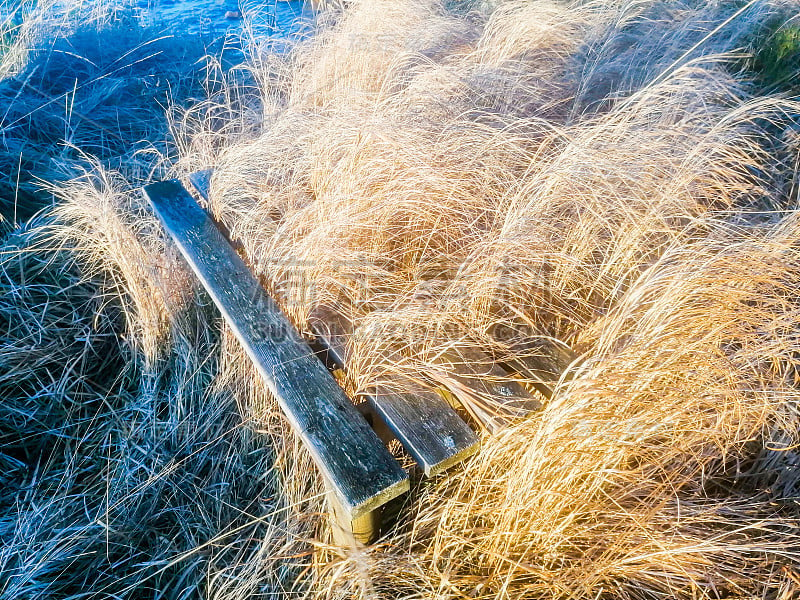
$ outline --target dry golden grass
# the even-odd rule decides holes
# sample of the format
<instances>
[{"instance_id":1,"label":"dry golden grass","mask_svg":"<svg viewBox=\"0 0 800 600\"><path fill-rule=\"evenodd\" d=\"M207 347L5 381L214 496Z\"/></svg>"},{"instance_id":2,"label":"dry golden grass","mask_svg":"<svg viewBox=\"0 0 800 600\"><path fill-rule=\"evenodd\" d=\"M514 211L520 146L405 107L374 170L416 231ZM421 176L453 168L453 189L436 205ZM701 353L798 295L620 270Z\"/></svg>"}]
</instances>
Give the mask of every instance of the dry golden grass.
<instances>
[{"instance_id":1,"label":"dry golden grass","mask_svg":"<svg viewBox=\"0 0 800 600\"><path fill-rule=\"evenodd\" d=\"M733 18L723 41L712 30L736 12L683 8L678 24L667 23L664 4L571 7L541 2L504 4L487 18L466 21L425 2L356 3L339 21L270 71L283 92L270 98L262 130L207 157L216 169L212 185L213 209L300 328L317 306L331 307L355 321L347 386L362 391L381 373L398 372L433 383L448 375L441 357L478 350L508 355L510 342L498 332L556 340L582 355L545 409L496 436L486 436L482 453L449 477L419 486L409 514L376 548L320 555L310 594L326 597L514 598L791 597L800 591L794 566L798 558L797 468L798 232L793 202L780 187L781 158L798 150L765 143L799 108L791 102L753 97L747 83L730 75L723 59L686 52L706 36L710 50L725 51L747 28ZM648 58L625 66L606 58L626 27L631 52L648 52ZM588 102L593 87L606 85L602 103ZM582 44L598 38L603 42L588 52Z\"/></svg>"},{"instance_id":2,"label":"dry golden grass","mask_svg":"<svg viewBox=\"0 0 800 600\"><path fill-rule=\"evenodd\" d=\"M428 0L372 0L326 16L317 35L284 56L253 55L246 69L218 76L210 100L173 117L181 157L172 172L214 166L211 208L296 325L305 331L316 310L331 309L353 320L345 388L357 393L388 372L431 386L458 381L458 361L472 362L476 352L507 359L561 348L569 366L543 407L495 435L484 433L482 452L454 471L430 481L417 481L397 523L371 548L341 548L330 541L319 477L236 343L211 312L148 212L123 182L99 169L56 192L63 200L43 232L79 259L83 276L123 312L122 328L143 382L125 405L139 428L163 428L187 449L207 438L192 433L200 420L222 439L221 423L237 432L223 451L188 451L205 475L188 487L195 495L169 513L176 544L142 549L149 561L139 589L178 590L182 568L194 594L222 599L289 594L312 598L516 599L795 598L800 594L800 434L800 230L796 193L799 105L784 98L762 97L728 52L741 49L772 17L791 16L785 3L511 2L465 15ZM147 490L181 471L174 463L153 460L154 468L131 465L110 496L160 507ZM488 405L503 413L502 400L453 385L454 395L465 406ZM12 290L23 276L4 258L0 264ZM136 570L126 572L121 598L136 591ZM181 530L181 518L196 525L195 534ZM162 488L180 497L181 481ZM248 459L268 447L271 459ZM123 437L118 423L103 434ZM101 436L96 452L109 451Z\"/></svg>"}]
</instances>

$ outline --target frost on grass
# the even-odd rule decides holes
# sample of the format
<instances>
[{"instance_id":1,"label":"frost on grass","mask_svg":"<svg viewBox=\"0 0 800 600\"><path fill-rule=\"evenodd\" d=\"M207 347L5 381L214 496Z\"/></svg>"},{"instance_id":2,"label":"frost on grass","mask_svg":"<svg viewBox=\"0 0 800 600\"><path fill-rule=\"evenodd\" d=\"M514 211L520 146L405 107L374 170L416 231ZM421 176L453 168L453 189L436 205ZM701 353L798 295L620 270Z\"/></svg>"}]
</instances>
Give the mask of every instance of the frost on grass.
<instances>
[{"instance_id":1,"label":"frost on grass","mask_svg":"<svg viewBox=\"0 0 800 600\"><path fill-rule=\"evenodd\" d=\"M794 598L799 592L798 434L800 223L796 215L799 107L767 63L772 55L793 53L794 15L788 2L454 3L372 0L320 16L319 32L284 56L264 55L254 39L241 70L210 70L207 100L170 113L178 159L159 173L213 166L212 208L299 329L318 308L331 307L352 319L351 366L342 385L358 392L378 375L451 376L440 357L480 352L509 358L537 347L517 342L544 339L575 358L542 410L483 440L482 452L444 477L418 484L397 523L369 550L330 546L316 474L245 360L131 188L135 177L100 166L52 190L60 205L45 218L5 238L3 315L31 312L3 343L9 365L33 364L32 375L0 380L14 400L2 422L12 472L0 565L8 597L48 592L65 597L78 587L135 598L135 589L229 598L298 593L321 598ZM53 430L52 415L71 426L44 467L25 426ZM63 370L81 326L81 361ZM50 310L47 298L69 289ZM753 45L772 39L759 56Z\"/></svg>"}]
</instances>

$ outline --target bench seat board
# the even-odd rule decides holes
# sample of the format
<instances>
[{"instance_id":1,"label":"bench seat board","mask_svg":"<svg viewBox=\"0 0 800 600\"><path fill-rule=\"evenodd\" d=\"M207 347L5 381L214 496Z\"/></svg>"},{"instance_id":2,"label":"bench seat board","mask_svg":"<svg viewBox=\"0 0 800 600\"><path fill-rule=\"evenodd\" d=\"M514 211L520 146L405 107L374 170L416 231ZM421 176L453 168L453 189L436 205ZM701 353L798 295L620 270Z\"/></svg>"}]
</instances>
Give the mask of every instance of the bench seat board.
<instances>
[{"instance_id":1,"label":"bench seat board","mask_svg":"<svg viewBox=\"0 0 800 600\"><path fill-rule=\"evenodd\" d=\"M444 368L440 371L431 370L431 376L457 398L466 409L492 434L498 433L510 425L514 419L523 417L542 408L542 403L486 354L475 348L461 348L444 354L438 358ZM471 401L464 402L467 396Z\"/></svg>"},{"instance_id":2,"label":"bench seat board","mask_svg":"<svg viewBox=\"0 0 800 600\"><path fill-rule=\"evenodd\" d=\"M320 361L204 211L176 179L145 186L144 194L248 354L340 501L353 518L367 513L409 489L408 476L387 450Z\"/></svg>"},{"instance_id":3,"label":"bench seat board","mask_svg":"<svg viewBox=\"0 0 800 600\"><path fill-rule=\"evenodd\" d=\"M386 377L374 384L366 399L396 436L406 450L420 466L427 477L436 475L476 453L480 447L479 438L442 397L434 391L396 377Z\"/></svg>"},{"instance_id":4,"label":"bench seat board","mask_svg":"<svg viewBox=\"0 0 800 600\"><path fill-rule=\"evenodd\" d=\"M363 397L420 466L426 476L430 477L443 471L478 451L480 445L479 438L440 395L407 378L396 376L386 376L369 385L368 391ZM348 336L352 334L352 323L332 309L317 307L310 317L310 325L313 333L337 363L346 368L347 362L346 349Z\"/></svg>"},{"instance_id":5,"label":"bench seat board","mask_svg":"<svg viewBox=\"0 0 800 600\"><path fill-rule=\"evenodd\" d=\"M403 385L395 378L375 383L365 398L373 412L377 414L422 469L425 476L430 477L440 473L477 452L480 446L479 438L442 397L434 391L406 380ZM346 355L347 337L352 333L353 327L351 322L335 310L319 307L310 315L309 322L312 332L325 349L329 359L337 368L346 369L347 359ZM210 201L210 181L214 170L208 169L193 173L189 176L191 183L206 201Z\"/></svg>"}]
</instances>

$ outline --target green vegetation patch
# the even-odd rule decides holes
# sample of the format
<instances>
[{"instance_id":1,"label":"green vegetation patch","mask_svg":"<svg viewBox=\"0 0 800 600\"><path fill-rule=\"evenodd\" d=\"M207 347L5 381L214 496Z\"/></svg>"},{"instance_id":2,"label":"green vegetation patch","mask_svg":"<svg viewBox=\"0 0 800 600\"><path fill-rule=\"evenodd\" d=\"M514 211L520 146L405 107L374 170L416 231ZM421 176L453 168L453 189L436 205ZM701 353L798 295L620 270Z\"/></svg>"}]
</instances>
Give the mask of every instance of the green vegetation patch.
<instances>
[{"instance_id":1,"label":"green vegetation patch","mask_svg":"<svg viewBox=\"0 0 800 600\"><path fill-rule=\"evenodd\" d=\"M782 19L775 19L765 24L764 28L756 35L752 46L753 50L751 58L745 63L745 69L752 73L758 85L763 88L765 92L787 92L793 94L800 93L800 86L795 80L800 68L800 24L789 22Z\"/></svg>"}]
</instances>

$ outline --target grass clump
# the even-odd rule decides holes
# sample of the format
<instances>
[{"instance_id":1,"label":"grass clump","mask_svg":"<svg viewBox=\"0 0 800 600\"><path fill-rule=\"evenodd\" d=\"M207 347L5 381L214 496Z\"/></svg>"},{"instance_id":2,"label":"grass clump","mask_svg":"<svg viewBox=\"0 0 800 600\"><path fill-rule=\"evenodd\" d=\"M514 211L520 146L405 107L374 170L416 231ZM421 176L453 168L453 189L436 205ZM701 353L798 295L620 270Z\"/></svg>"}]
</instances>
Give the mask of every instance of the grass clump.
<instances>
[{"instance_id":1,"label":"grass clump","mask_svg":"<svg viewBox=\"0 0 800 600\"><path fill-rule=\"evenodd\" d=\"M2 57L0 163L3 167L0 267L0 593L2 599L113 597L242 597L291 587L298 573L292 568L264 563L263 555L299 554L293 545L311 536L313 525L298 518L315 500L293 498L278 481L292 478L293 459L282 457L283 425L267 419L257 422L237 410L247 385L229 363L220 328L173 251L167 251L154 217L145 210L136 187L154 174L169 153L165 107L203 89L202 43L194 39L164 38L113 6L39 5L15 31L12 48ZM56 205L38 216L29 217L44 206ZM309 473L309 466L298 458L299 468Z\"/></svg>"},{"instance_id":2,"label":"grass clump","mask_svg":"<svg viewBox=\"0 0 800 600\"><path fill-rule=\"evenodd\" d=\"M798 484L800 233L797 211L798 103L768 94L737 61L748 41L791 17L783 3L610 2L602 3L505 2L450 9L430 0L371 0L321 15L315 34L284 55L262 54L256 39L240 69L219 69L205 101L171 111L175 148L114 172L105 157L84 170L62 158L79 177L47 187L59 205L23 230L7 227L6 249L0 257L2 323L8 323L0 357L11 375L0 378L2 458L8 465L0 526L0 595L7 597L219 597L575 599L734 598L790 599L800 594L800 490ZM369 549L330 545L319 476L256 375L134 190L142 180L213 165L211 209L295 324L304 331L323 308L351 321L345 388L357 394L388 374L420 386L447 386L461 406L503 411L504 398L466 386L459 365L498 360L510 363L557 346L570 364L541 408L494 435L483 433L483 450L459 469L416 486L398 521ZM780 34L762 49L763 72L794 54L792 33Z\"/></svg>"},{"instance_id":3,"label":"grass clump","mask_svg":"<svg viewBox=\"0 0 800 600\"><path fill-rule=\"evenodd\" d=\"M0 567L0 598L74 598L86 595L138 598L166 594L178 598L269 593L277 587L291 585L291 573L263 566L261 556L267 546L279 554L291 530L304 536L302 525L279 525L294 514L277 487L279 474L272 468L280 445L268 443L268 431L259 434L235 408L240 393L235 375L221 379L219 330L208 326L207 309L196 301L182 265L167 261L145 232L156 223L142 212L137 195L112 176L90 173L59 191L70 199L58 214L9 235L1 258L3 339L0 413L3 472Z\"/></svg>"},{"instance_id":4,"label":"grass clump","mask_svg":"<svg viewBox=\"0 0 800 600\"><path fill-rule=\"evenodd\" d=\"M9 29L14 41L0 57L0 124L4 140L0 150L0 214L13 223L24 222L42 208L53 204L54 198L46 184L65 181L80 176L88 155L100 161L107 169L136 173L142 179L154 166L153 158L168 153L165 107L202 93L203 65L199 62L207 50L200 40L184 36L162 35L154 28L142 27L129 7L120 7L111 2L75 4L55 2L40 2L34 5L23 5L10 9L11 19L22 22Z\"/></svg>"}]
</instances>

